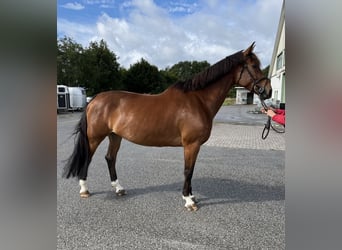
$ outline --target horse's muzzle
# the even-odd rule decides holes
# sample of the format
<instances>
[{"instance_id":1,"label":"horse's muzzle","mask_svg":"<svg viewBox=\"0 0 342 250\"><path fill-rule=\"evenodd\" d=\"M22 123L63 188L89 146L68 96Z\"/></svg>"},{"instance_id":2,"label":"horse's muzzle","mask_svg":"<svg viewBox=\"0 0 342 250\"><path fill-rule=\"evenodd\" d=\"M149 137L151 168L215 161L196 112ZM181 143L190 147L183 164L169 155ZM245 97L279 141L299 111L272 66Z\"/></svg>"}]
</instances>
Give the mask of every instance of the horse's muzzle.
<instances>
[{"instance_id":1,"label":"horse's muzzle","mask_svg":"<svg viewBox=\"0 0 342 250\"><path fill-rule=\"evenodd\" d=\"M261 99L266 100L264 99L268 99L272 97L272 88L270 84L270 79L266 77L264 77L256 81L254 81L253 86L254 93L256 93L260 98ZM262 82L264 82L264 85L262 86L260 86L261 81Z\"/></svg>"},{"instance_id":2,"label":"horse's muzzle","mask_svg":"<svg viewBox=\"0 0 342 250\"><path fill-rule=\"evenodd\" d=\"M260 92L260 96L263 100L268 99L272 97L272 91L271 87L268 91L264 90L261 94Z\"/></svg>"},{"instance_id":3,"label":"horse's muzzle","mask_svg":"<svg viewBox=\"0 0 342 250\"><path fill-rule=\"evenodd\" d=\"M261 97L263 100L268 99L272 97L272 88L270 83L270 79L268 78L266 78L266 80L265 84L260 90L262 89L263 90L259 92L260 99Z\"/></svg>"},{"instance_id":4,"label":"horse's muzzle","mask_svg":"<svg viewBox=\"0 0 342 250\"><path fill-rule=\"evenodd\" d=\"M254 90L257 95L259 95L260 98L264 100L267 99L271 98L272 96L272 88L268 88L257 86L255 86Z\"/></svg>"}]
</instances>

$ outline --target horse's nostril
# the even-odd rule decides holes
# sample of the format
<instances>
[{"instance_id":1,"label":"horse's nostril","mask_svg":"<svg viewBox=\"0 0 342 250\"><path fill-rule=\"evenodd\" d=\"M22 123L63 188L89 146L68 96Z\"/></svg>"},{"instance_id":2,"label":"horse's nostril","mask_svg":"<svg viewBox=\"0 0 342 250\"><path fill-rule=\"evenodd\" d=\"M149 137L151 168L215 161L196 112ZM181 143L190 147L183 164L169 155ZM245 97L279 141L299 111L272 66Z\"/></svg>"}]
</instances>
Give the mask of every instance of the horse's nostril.
<instances>
[{"instance_id":1,"label":"horse's nostril","mask_svg":"<svg viewBox=\"0 0 342 250\"><path fill-rule=\"evenodd\" d=\"M268 91L264 91L261 95L264 100L268 99L272 97L272 91L270 90L271 91L266 92Z\"/></svg>"}]
</instances>

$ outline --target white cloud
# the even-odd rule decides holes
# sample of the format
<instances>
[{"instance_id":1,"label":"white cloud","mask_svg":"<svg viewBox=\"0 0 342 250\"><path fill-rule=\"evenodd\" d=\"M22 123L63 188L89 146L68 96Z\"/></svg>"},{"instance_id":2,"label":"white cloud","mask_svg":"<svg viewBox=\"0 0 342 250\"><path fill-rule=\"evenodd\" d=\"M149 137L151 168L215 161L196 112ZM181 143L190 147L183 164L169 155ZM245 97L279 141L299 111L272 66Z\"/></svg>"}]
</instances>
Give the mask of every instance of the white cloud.
<instances>
[{"instance_id":1,"label":"white cloud","mask_svg":"<svg viewBox=\"0 0 342 250\"><path fill-rule=\"evenodd\" d=\"M194 12L186 13L182 16L173 17L173 10L168 7L160 7L151 0L133 0L129 2L124 2L120 10L129 13L123 18L111 17L109 12L101 14L93 25L82 25L61 20L58 21L58 31L70 36L84 46L88 46L90 41L104 39L110 48L119 58L119 63L126 68L140 60L140 58L145 58L148 62L157 66L161 69L183 60L206 60L212 64L225 57L237 51L247 48L252 42L256 40L256 52L263 65L267 66L270 62L280 13L281 1L275 0L256 1L255 4L242 5L241 1L222 2L218 0L204 1L190 7ZM173 7L181 7L183 5L172 2Z\"/></svg>"},{"instance_id":2,"label":"white cloud","mask_svg":"<svg viewBox=\"0 0 342 250\"><path fill-rule=\"evenodd\" d=\"M96 5L100 4L101 6L101 4L106 5L114 4L115 0L83 0L84 3L90 5Z\"/></svg>"},{"instance_id":3,"label":"white cloud","mask_svg":"<svg viewBox=\"0 0 342 250\"><path fill-rule=\"evenodd\" d=\"M67 9L76 10L81 10L85 8L84 6L77 2L71 3L72 2L68 3L67 3L61 6L62 7Z\"/></svg>"},{"instance_id":4,"label":"white cloud","mask_svg":"<svg viewBox=\"0 0 342 250\"><path fill-rule=\"evenodd\" d=\"M65 36L70 37L78 43L82 44L84 46L88 46L92 36L97 32L95 26L90 26L68 21L69 20L61 19L57 19L57 31L60 36Z\"/></svg>"},{"instance_id":5,"label":"white cloud","mask_svg":"<svg viewBox=\"0 0 342 250\"><path fill-rule=\"evenodd\" d=\"M190 3L176 2L170 2L170 6L168 7L168 11L171 13L191 13L195 12L198 6L198 4L196 3L188 4Z\"/></svg>"}]
</instances>

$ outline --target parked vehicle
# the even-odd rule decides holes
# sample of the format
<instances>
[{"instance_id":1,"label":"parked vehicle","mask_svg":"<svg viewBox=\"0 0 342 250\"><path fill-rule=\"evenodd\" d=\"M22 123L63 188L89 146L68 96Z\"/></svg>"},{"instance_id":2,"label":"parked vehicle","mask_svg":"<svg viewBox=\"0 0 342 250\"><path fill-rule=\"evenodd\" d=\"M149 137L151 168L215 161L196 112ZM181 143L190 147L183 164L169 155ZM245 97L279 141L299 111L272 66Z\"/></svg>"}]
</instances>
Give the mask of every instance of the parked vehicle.
<instances>
[{"instance_id":1,"label":"parked vehicle","mask_svg":"<svg viewBox=\"0 0 342 250\"><path fill-rule=\"evenodd\" d=\"M65 85L57 85L57 112L64 111L70 111L83 110L87 103L86 100L86 93L84 88L80 87L69 87Z\"/></svg>"},{"instance_id":2,"label":"parked vehicle","mask_svg":"<svg viewBox=\"0 0 342 250\"><path fill-rule=\"evenodd\" d=\"M70 100L70 109L74 111L75 110L83 110L87 103L86 102L86 93L84 88L78 87L68 87Z\"/></svg>"},{"instance_id":3,"label":"parked vehicle","mask_svg":"<svg viewBox=\"0 0 342 250\"><path fill-rule=\"evenodd\" d=\"M86 97L86 100L87 104L91 101L93 97Z\"/></svg>"},{"instance_id":4,"label":"parked vehicle","mask_svg":"<svg viewBox=\"0 0 342 250\"><path fill-rule=\"evenodd\" d=\"M57 85L57 112L64 111L68 111L70 108L70 100L68 87L64 85Z\"/></svg>"}]
</instances>

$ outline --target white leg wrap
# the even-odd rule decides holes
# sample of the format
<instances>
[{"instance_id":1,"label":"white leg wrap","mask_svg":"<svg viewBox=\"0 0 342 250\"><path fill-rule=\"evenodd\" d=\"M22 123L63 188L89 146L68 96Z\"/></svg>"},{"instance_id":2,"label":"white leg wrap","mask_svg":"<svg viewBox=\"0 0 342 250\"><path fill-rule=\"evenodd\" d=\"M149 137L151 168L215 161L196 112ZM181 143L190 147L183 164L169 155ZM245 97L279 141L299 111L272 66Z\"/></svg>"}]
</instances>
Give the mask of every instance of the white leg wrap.
<instances>
[{"instance_id":1,"label":"white leg wrap","mask_svg":"<svg viewBox=\"0 0 342 250\"><path fill-rule=\"evenodd\" d=\"M117 193L121 190L124 190L124 188L120 185L118 180L111 182L112 187L115 188L116 193Z\"/></svg>"},{"instance_id":2,"label":"white leg wrap","mask_svg":"<svg viewBox=\"0 0 342 250\"><path fill-rule=\"evenodd\" d=\"M80 178L79 182L80 188L81 186L80 193L82 193L88 191L88 188L85 180L81 180Z\"/></svg>"},{"instance_id":3,"label":"white leg wrap","mask_svg":"<svg viewBox=\"0 0 342 250\"><path fill-rule=\"evenodd\" d=\"M195 204L195 203L192 198L195 196L190 195L192 196L183 196L183 199L186 201L185 206L186 207L190 207Z\"/></svg>"}]
</instances>

